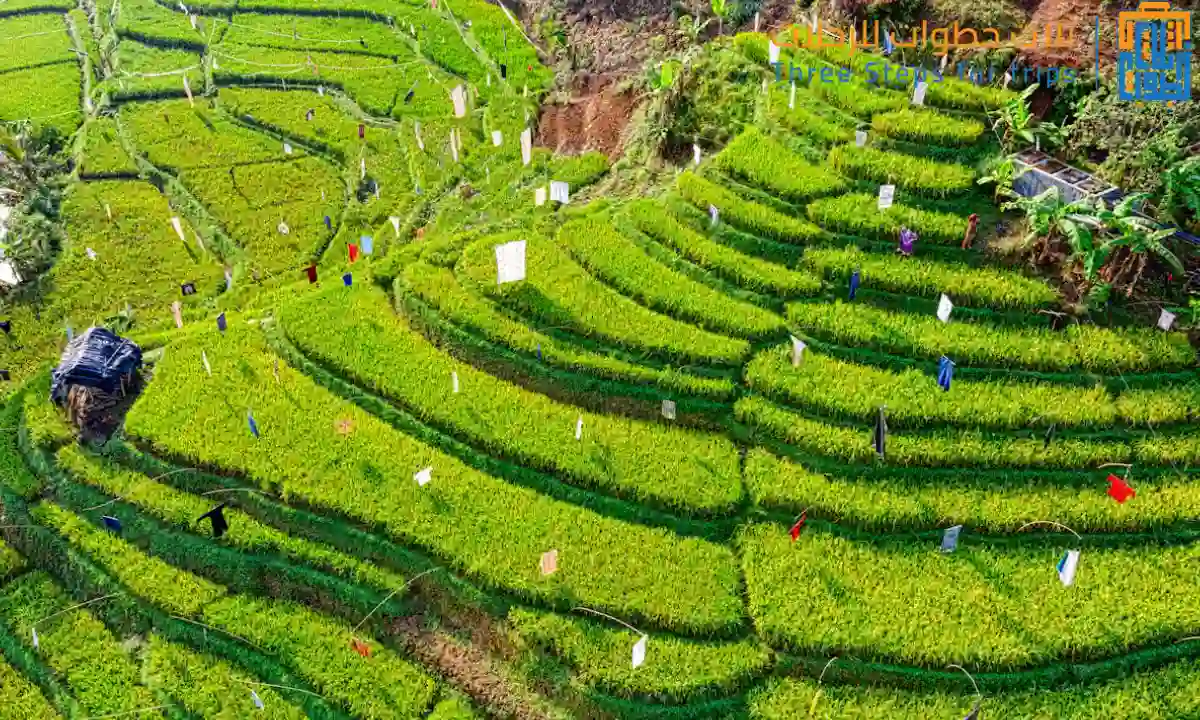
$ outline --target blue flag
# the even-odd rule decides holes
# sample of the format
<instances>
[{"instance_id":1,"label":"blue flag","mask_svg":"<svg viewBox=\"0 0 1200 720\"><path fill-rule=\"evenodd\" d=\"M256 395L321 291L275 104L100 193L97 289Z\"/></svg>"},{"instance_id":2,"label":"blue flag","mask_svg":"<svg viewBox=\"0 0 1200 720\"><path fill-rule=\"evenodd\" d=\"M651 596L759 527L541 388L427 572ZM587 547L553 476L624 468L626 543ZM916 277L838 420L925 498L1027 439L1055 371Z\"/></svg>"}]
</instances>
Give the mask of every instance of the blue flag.
<instances>
[{"instance_id":1,"label":"blue flag","mask_svg":"<svg viewBox=\"0 0 1200 720\"><path fill-rule=\"evenodd\" d=\"M890 56L894 52L895 48L894 44L892 42L889 31L885 30L884 43L882 54L885 56Z\"/></svg>"},{"instance_id":2,"label":"blue flag","mask_svg":"<svg viewBox=\"0 0 1200 720\"><path fill-rule=\"evenodd\" d=\"M851 275L849 283L849 299L854 301L860 281L860 269L855 269Z\"/></svg>"},{"instance_id":3,"label":"blue flag","mask_svg":"<svg viewBox=\"0 0 1200 720\"><path fill-rule=\"evenodd\" d=\"M360 237L360 243L363 253L369 255L373 253L373 236L364 235Z\"/></svg>"},{"instance_id":4,"label":"blue flag","mask_svg":"<svg viewBox=\"0 0 1200 720\"><path fill-rule=\"evenodd\" d=\"M257 709L262 710L265 708L264 703L255 691L251 689L251 693L252 699Z\"/></svg>"},{"instance_id":5,"label":"blue flag","mask_svg":"<svg viewBox=\"0 0 1200 720\"><path fill-rule=\"evenodd\" d=\"M119 534L122 529L122 524L117 518L110 516L102 516L102 519L107 529Z\"/></svg>"},{"instance_id":6,"label":"blue flag","mask_svg":"<svg viewBox=\"0 0 1200 720\"><path fill-rule=\"evenodd\" d=\"M348 287L352 285L352 273L347 273L343 275L343 279L344 285Z\"/></svg>"},{"instance_id":7,"label":"blue flag","mask_svg":"<svg viewBox=\"0 0 1200 720\"><path fill-rule=\"evenodd\" d=\"M248 411L247 417L249 429L255 438L259 438L259 431L256 424L251 411Z\"/></svg>"},{"instance_id":8,"label":"blue flag","mask_svg":"<svg viewBox=\"0 0 1200 720\"><path fill-rule=\"evenodd\" d=\"M938 366L937 384L945 391L950 390L953 373L953 369L955 365L948 357L943 356L939 359Z\"/></svg>"},{"instance_id":9,"label":"blue flag","mask_svg":"<svg viewBox=\"0 0 1200 720\"><path fill-rule=\"evenodd\" d=\"M542 359L542 351L541 347L540 342L538 342L536 347L537 357L540 362Z\"/></svg>"},{"instance_id":10,"label":"blue flag","mask_svg":"<svg viewBox=\"0 0 1200 720\"><path fill-rule=\"evenodd\" d=\"M327 228L331 230L332 229L332 225L330 216L326 215L324 217L324 223L326 224Z\"/></svg>"},{"instance_id":11,"label":"blue flag","mask_svg":"<svg viewBox=\"0 0 1200 720\"><path fill-rule=\"evenodd\" d=\"M217 318L217 326L219 330L223 333L227 328L226 316L223 311Z\"/></svg>"}]
</instances>

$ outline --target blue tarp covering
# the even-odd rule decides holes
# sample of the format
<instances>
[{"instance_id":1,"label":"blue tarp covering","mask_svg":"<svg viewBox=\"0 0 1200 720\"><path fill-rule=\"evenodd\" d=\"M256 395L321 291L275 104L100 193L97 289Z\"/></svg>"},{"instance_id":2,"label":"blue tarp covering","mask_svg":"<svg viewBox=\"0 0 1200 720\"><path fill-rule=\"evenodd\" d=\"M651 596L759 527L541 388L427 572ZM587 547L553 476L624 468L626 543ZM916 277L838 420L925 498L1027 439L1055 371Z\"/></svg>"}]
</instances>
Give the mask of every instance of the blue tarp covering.
<instances>
[{"instance_id":1,"label":"blue tarp covering","mask_svg":"<svg viewBox=\"0 0 1200 720\"><path fill-rule=\"evenodd\" d=\"M60 406L66 402L69 385L81 385L100 389L111 394L117 394L121 389L122 377L136 371L142 364L142 350L131 341L121 338L104 328L92 327L69 342L58 366L52 372L51 400Z\"/></svg>"}]
</instances>

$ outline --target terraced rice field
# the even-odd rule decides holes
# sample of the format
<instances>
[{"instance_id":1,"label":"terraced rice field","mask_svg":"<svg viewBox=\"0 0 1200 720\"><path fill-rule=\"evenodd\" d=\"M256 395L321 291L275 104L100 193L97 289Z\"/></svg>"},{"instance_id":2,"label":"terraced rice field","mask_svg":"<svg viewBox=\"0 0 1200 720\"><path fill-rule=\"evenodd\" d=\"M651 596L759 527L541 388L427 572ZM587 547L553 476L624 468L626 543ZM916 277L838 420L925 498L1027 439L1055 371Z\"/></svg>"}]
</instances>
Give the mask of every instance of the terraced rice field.
<instances>
[{"instance_id":1,"label":"terraced rice field","mask_svg":"<svg viewBox=\"0 0 1200 720\"><path fill-rule=\"evenodd\" d=\"M1050 329L1046 313L1061 303L1055 287L958 247L969 214L996 215L971 166L922 149L976 149L988 143L981 113L1007 93L948 81L912 109L905 89L821 84L761 94L756 123L651 197L594 203L609 160L520 148L553 75L499 7L480 0L166 3L106 0L77 7L48 2L0 5L0 36L29 40L0 46L0 122L30 118L74 135L75 161L62 211L67 239L40 302L4 308L12 325L0 361L10 372L0 443L0 718L702 718L946 718L966 715L982 696L983 717L1150 720L1200 717L1198 528L1196 355L1186 336L1139 321ZM147 357L146 384L110 443L82 447L48 396L49 372L66 336L126 310ZM525 239L527 278L498 285L495 246ZM722 45L767 69L765 36L746 33ZM533 200L551 180L570 183L571 205ZM1055 565L1067 550L1081 550L1074 583L1061 584ZM1121 504L1108 495L1110 471L1128 479L1137 496ZM902 226L920 234L914 258L893 252ZM198 518L220 502L230 529L222 535ZM949 391L935 381L941 356L956 363ZM884 453L872 443L881 407L889 425ZM944 529L963 526L955 552L939 551ZM878 210L879 184L896 185L895 205ZM943 293L956 305L948 323L935 317ZM831 52L808 63L859 63ZM461 85L466 108L456 118L451 95Z\"/></svg>"}]
</instances>

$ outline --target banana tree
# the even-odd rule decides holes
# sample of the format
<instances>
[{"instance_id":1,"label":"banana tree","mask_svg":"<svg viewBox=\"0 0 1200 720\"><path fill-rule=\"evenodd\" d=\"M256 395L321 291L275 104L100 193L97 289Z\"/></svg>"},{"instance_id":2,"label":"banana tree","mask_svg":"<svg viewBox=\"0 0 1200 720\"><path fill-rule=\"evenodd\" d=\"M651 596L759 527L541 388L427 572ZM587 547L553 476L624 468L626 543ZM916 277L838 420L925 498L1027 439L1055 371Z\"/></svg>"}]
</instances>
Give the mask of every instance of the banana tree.
<instances>
[{"instance_id":1,"label":"banana tree","mask_svg":"<svg viewBox=\"0 0 1200 720\"><path fill-rule=\"evenodd\" d=\"M1175 233L1173 228L1162 228L1154 221L1136 214L1135 209L1150 196L1146 193L1138 193L1126 197L1111 209L1101 209L1096 215L1106 230L1110 259L1101 272L1103 279L1116 287L1125 286L1127 296L1131 295L1142 275L1151 256L1156 256L1170 266L1175 273L1182 275L1185 271L1182 263L1176 254L1166 246L1165 241Z\"/></svg>"},{"instance_id":2,"label":"banana tree","mask_svg":"<svg viewBox=\"0 0 1200 720\"><path fill-rule=\"evenodd\" d=\"M1039 121L1030 108L1030 97L1038 86L1032 84L1019 95L1006 102L996 110L989 113L993 119L992 128L1002 146L1007 151L1011 152L1023 147L1044 145L1048 148L1060 145L1064 139L1065 133L1061 127L1053 123Z\"/></svg>"}]
</instances>

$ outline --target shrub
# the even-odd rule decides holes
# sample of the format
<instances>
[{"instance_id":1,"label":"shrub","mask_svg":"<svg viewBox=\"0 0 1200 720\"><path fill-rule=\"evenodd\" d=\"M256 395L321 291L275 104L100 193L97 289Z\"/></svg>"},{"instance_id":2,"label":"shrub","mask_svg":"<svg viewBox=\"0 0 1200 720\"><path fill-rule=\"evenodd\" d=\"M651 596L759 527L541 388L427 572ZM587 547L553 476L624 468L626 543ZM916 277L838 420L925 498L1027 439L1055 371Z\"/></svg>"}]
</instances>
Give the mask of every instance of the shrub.
<instances>
[{"instance_id":1,"label":"shrub","mask_svg":"<svg viewBox=\"0 0 1200 720\"><path fill-rule=\"evenodd\" d=\"M284 305L279 319L290 341L325 365L409 409L413 414L495 454L548 471L570 482L688 513L710 514L732 511L741 497L737 454L734 445L720 436L672 428L660 424L584 412L490 376L441 352L389 309L385 294L369 286L348 289L339 286ZM576 420L583 419L583 439L575 441ZM451 376L456 373L462 392L453 394Z\"/></svg>"},{"instance_id":2,"label":"shrub","mask_svg":"<svg viewBox=\"0 0 1200 720\"><path fill-rule=\"evenodd\" d=\"M872 128L886 136L915 142L957 146L974 144L984 132L983 124L975 120L961 120L930 111L921 111L908 108L878 115L872 117Z\"/></svg>"},{"instance_id":3,"label":"shrub","mask_svg":"<svg viewBox=\"0 0 1200 720\"><path fill-rule=\"evenodd\" d=\"M862 180L895 185L899 188L917 193L941 197L965 193L973 189L975 184L975 174L972 169L958 164L942 163L901 153L893 152L870 147L859 147L852 145L840 145L830 151L829 162L839 172Z\"/></svg>"},{"instance_id":4,"label":"shrub","mask_svg":"<svg viewBox=\"0 0 1200 720\"><path fill-rule=\"evenodd\" d=\"M861 658L940 667L953 662L978 670L1012 670L1059 661L1076 662L1126 653L1141 647L1187 636L1196 624L1196 608L1173 599L1198 581L1189 569L1200 548L1148 546L1128 549L1084 549L1073 587L1060 586L1054 567L1066 547L1078 547L1068 534L1030 546L986 545L965 535L954 554L937 553L935 538L921 542L854 540L811 529L793 543L785 526L757 524L747 526L740 537L750 612L761 634L772 646L802 653L846 653ZM953 607L956 619L952 629L928 619ZM1121 613L1112 612L1112 587L1123 587ZM837 582L813 582L820 578L837 578ZM1012 625L1013 617L1023 618L1018 628ZM862 573L847 573L845 568L860 568Z\"/></svg>"},{"instance_id":5,"label":"shrub","mask_svg":"<svg viewBox=\"0 0 1200 720\"><path fill-rule=\"evenodd\" d=\"M136 175L139 170L121 144L115 119L103 117L93 119L87 128L81 170L81 177L102 177L118 175Z\"/></svg>"},{"instance_id":6,"label":"shrub","mask_svg":"<svg viewBox=\"0 0 1200 720\"><path fill-rule=\"evenodd\" d=\"M585 269L622 293L646 306L672 316L695 323L706 329L735 336L751 338L778 333L783 329L783 318L756 306L736 300L662 265L613 229L608 218L590 217L569 222L558 231L557 240Z\"/></svg>"},{"instance_id":7,"label":"shrub","mask_svg":"<svg viewBox=\"0 0 1200 720\"><path fill-rule=\"evenodd\" d=\"M802 244L819 239L822 235L820 229L803 220L791 217L763 205L747 200L724 188L689 172L680 175L676 183L676 188L682 197L700 209L707 211L710 205L718 208L721 221L728 222L744 230L770 238L791 243Z\"/></svg>"},{"instance_id":8,"label":"shrub","mask_svg":"<svg viewBox=\"0 0 1200 720\"><path fill-rule=\"evenodd\" d=\"M825 169L809 164L782 145L753 127L749 127L715 157L715 162L718 167L736 177L791 201L803 201L813 197L838 193L846 187L846 181Z\"/></svg>"},{"instance_id":9,"label":"shrub","mask_svg":"<svg viewBox=\"0 0 1200 720\"><path fill-rule=\"evenodd\" d=\"M236 473L319 511L331 511L379 529L403 543L421 547L487 587L564 609L580 604L658 626L691 633L727 633L741 626L738 573L731 552L722 546L604 517L486 475L393 429L349 403L336 398L284 364L273 380L274 358L265 351L261 338L233 317L224 336L214 330L198 335L214 370L211 379L199 362L196 344L169 346L157 366L155 379L126 418L126 432L166 455ZM547 579L537 569L542 552L559 549L560 571ZM244 404L252 410L262 436L257 439L247 431ZM413 473L432 466L432 484L422 488L413 481ZM350 419L353 432L340 436L337 422ZM239 405L209 402L212 397L238 398Z\"/></svg>"},{"instance_id":10,"label":"shrub","mask_svg":"<svg viewBox=\"0 0 1200 720\"><path fill-rule=\"evenodd\" d=\"M552 327L567 327L627 348L655 353L671 359L733 365L746 355L749 347L746 341L714 334L648 310L599 282L573 261L563 249L541 238L527 240L527 267L533 270L527 280L505 287L496 286L494 246L518 238L518 233L484 238L467 247L457 268L488 295L502 300Z\"/></svg>"},{"instance_id":11,"label":"shrub","mask_svg":"<svg viewBox=\"0 0 1200 720\"><path fill-rule=\"evenodd\" d=\"M1046 329L1001 328L956 322L942 323L934 316L922 317L893 313L863 305L837 301L831 304L794 302L788 305L788 318L803 330L836 343L858 347L869 347L910 357L922 356L931 360L946 354L962 366L978 365L1065 372L1118 373L1136 371L1167 371L1192 367L1196 356L1182 333L1164 333L1141 328L1113 329L1092 326L1074 325L1059 333Z\"/></svg>"},{"instance_id":12,"label":"shrub","mask_svg":"<svg viewBox=\"0 0 1200 720\"><path fill-rule=\"evenodd\" d=\"M612 356L590 351L576 345L539 332L499 311L487 301L464 288L450 270L416 261L405 270L403 279L397 282L434 308L447 319L495 342L531 356L539 352L544 362L562 368L581 371L616 380L638 383L651 383L667 391L676 391L714 398L726 398L732 393L732 382L725 378L713 378L691 375L669 368L661 369L633 364Z\"/></svg>"},{"instance_id":13,"label":"shrub","mask_svg":"<svg viewBox=\"0 0 1200 720\"><path fill-rule=\"evenodd\" d=\"M830 279L846 280L857 268L863 287L936 298L942 293L946 293L964 303L981 307L1027 309L1031 310L1052 305L1058 296L1043 280L1026 277L1016 272L987 267L979 268L912 257L866 253L853 246L839 248L809 248L802 259L803 266ZM823 210L810 210L814 215Z\"/></svg>"}]
</instances>

